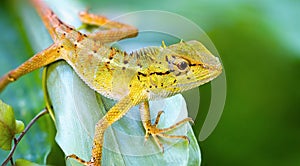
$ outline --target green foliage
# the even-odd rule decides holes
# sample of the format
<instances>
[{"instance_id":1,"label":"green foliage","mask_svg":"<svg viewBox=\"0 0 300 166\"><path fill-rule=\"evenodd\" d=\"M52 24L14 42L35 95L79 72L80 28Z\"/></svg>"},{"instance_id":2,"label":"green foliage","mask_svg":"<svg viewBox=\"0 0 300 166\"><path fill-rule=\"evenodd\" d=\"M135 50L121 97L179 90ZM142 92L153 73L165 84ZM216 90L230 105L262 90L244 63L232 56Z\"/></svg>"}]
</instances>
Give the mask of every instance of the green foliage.
<instances>
[{"instance_id":1,"label":"green foliage","mask_svg":"<svg viewBox=\"0 0 300 166\"><path fill-rule=\"evenodd\" d=\"M35 26L34 20L30 12L33 8L29 8L25 1L17 1L2 1L0 7L0 31L3 32L0 38L0 75L1 75L16 67L35 54L29 41L28 30L24 27L23 18L19 17L21 16L20 12L25 12L24 16L31 17L32 23ZM1 99L10 105L12 105L15 111L15 116L22 120L26 124L38 113L45 107L41 85L41 79L39 71L34 72L29 74L10 85L2 92L0 94ZM50 118L46 115L36 122L23 138L16 150L14 154L14 159L23 158L42 164L46 164L46 158L51 149L52 144L54 144L55 129L54 128L53 123ZM0 149L0 163L2 163L6 158L9 152L4 150ZM39 33L36 28L36 33ZM41 22L38 19L36 21Z\"/></svg>"},{"instance_id":2,"label":"green foliage","mask_svg":"<svg viewBox=\"0 0 300 166\"><path fill-rule=\"evenodd\" d=\"M0 100L0 143L0 148L4 150L10 150L11 148L12 142L15 136L15 134L21 133L24 129L24 123L21 121L15 119L14 112L11 106L8 105L2 102L2 100Z\"/></svg>"},{"instance_id":3,"label":"green foliage","mask_svg":"<svg viewBox=\"0 0 300 166\"><path fill-rule=\"evenodd\" d=\"M42 166L40 165L27 160L23 159L17 159L15 163L15 166Z\"/></svg>"}]
</instances>

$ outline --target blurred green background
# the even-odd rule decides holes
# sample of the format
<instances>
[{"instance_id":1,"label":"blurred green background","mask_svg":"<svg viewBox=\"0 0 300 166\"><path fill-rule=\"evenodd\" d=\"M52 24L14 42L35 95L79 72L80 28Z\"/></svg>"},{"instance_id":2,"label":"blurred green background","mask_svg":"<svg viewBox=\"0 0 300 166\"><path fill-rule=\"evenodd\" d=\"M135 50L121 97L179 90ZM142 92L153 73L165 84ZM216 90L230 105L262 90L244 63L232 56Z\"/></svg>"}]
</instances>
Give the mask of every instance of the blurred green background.
<instances>
[{"instance_id":1,"label":"blurred green background","mask_svg":"<svg viewBox=\"0 0 300 166\"><path fill-rule=\"evenodd\" d=\"M55 6L60 6L59 9L69 8L65 4L70 2L76 3L82 9L92 6L92 10L102 14L109 13L116 15L139 10L153 9L173 12L181 15L193 21L205 31L214 43L221 57L226 72L227 86L227 96L225 108L221 119L217 127L209 138L200 143L202 154L202 165L212 166L229 165L243 165L247 166L258 165L266 166L270 165L300 165L300 108L299 104L300 94L300 0L197 0L175 1L171 0L159 1L155 0L147 1L129 0L125 1L117 0L104 1L96 0L90 1L78 0L74 1L68 0L61 6L59 0ZM32 44L32 40L36 40L43 45L51 42L42 24L28 25L24 19L24 13L35 13L26 1L8 0L1 0L0 5L0 75L17 66L38 51L37 46ZM15 107L17 119L22 119L27 124L32 117L44 107L43 96L41 89L41 73L37 71L9 86L0 96L7 103ZM40 155L48 153L47 149L51 145L54 131L45 126L52 126L45 116L44 121L33 127L32 132L39 132L39 134L28 134L23 141L28 143L28 147L17 148L20 153L16 152L16 158L20 157L39 162L44 159ZM25 29L30 27L36 29L36 33L41 33L41 39L32 39ZM200 87L200 93L208 93L210 84ZM203 100L204 104L200 108L204 113L209 101ZM30 154L24 154L22 149L29 149L34 148ZM6 152L0 151L0 163L5 157ZM196 135L200 130L196 125L195 129Z\"/></svg>"}]
</instances>

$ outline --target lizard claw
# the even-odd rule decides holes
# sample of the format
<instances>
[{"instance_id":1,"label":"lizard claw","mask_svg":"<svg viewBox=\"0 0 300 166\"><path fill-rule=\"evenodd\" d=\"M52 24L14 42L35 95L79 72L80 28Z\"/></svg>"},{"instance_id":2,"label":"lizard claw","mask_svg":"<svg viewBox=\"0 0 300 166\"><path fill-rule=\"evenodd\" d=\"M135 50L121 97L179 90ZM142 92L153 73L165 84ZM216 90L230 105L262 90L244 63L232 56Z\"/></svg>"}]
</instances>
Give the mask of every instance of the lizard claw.
<instances>
[{"instance_id":1,"label":"lizard claw","mask_svg":"<svg viewBox=\"0 0 300 166\"><path fill-rule=\"evenodd\" d=\"M182 139L190 143L190 141L188 137L187 136L179 135L169 135L165 133L169 131L170 131L186 123L187 122L193 122L192 118L186 118L167 128L160 129L157 127L161 116L163 112L164 111L159 111L155 121L154 124L150 124L145 126L146 132L145 136L145 140L146 142L151 134L155 142L159 147L161 149L162 153L164 153L164 149L163 144L159 141L158 136L160 137L174 139Z\"/></svg>"},{"instance_id":2,"label":"lizard claw","mask_svg":"<svg viewBox=\"0 0 300 166\"><path fill-rule=\"evenodd\" d=\"M94 166L94 162L92 161L86 161L80 158L76 155L75 154L71 154L71 155L66 156L66 160L69 160L67 159L72 158L82 164L86 166Z\"/></svg>"}]
</instances>

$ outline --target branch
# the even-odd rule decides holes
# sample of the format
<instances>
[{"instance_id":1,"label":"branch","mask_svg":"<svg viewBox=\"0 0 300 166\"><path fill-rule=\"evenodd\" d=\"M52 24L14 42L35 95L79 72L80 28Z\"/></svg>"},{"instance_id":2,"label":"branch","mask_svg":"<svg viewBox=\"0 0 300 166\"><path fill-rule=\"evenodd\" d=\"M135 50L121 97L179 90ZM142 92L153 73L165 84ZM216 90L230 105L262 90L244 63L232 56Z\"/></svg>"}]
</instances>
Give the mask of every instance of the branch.
<instances>
[{"instance_id":1,"label":"branch","mask_svg":"<svg viewBox=\"0 0 300 166\"><path fill-rule=\"evenodd\" d=\"M34 117L26 127L22 133L21 133L17 139L15 137L14 141L14 145L5 161L2 164L2 166L4 166L11 160L16 148L18 144L31 127L39 118L48 113L48 111L46 107L45 109L44 109L38 114Z\"/></svg>"}]
</instances>

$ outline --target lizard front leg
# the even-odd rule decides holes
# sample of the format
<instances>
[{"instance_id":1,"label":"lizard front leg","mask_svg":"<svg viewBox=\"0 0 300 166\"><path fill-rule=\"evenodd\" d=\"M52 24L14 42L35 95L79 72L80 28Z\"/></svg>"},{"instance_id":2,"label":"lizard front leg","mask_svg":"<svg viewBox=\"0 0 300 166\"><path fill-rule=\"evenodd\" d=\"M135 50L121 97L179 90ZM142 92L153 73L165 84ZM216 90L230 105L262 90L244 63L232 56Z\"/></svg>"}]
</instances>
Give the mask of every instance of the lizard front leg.
<instances>
[{"instance_id":1,"label":"lizard front leg","mask_svg":"<svg viewBox=\"0 0 300 166\"><path fill-rule=\"evenodd\" d=\"M157 136L162 137L174 139L182 139L188 141L189 141L188 137L187 136L179 135L171 135L165 134L165 133L174 129L186 123L187 122L193 122L192 118L186 118L167 128L159 129L157 126L159 122L161 116L163 112L164 111L160 111L157 116L155 121L153 125L151 122L150 111L149 107L149 103L150 102L146 101L140 104L140 106L141 120L142 118L143 125L146 131L145 137L145 141L150 137L148 136L152 135L153 139L163 152L164 152L164 148L162 144L159 140Z\"/></svg>"},{"instance_id":2,"label":"lizard front leg","mask_svg":"<svg viewBox=\"0 0 300 166\"><path fill-rule=\"evenodd\" d=\"M146 98L140 94L142 93L134 93L134 95L129 95L120 100L119 102L110 109L102 119L98 121L95 127L95 133L93 143L92 156L90 160L91 161L84 161L74 154L67 156L67 158L72 158L85 165L92 166L100 166L101 164L102 153L104 140L104 133L107 128L126 114L130 109L132 107L136 105L142 101Z\"/></svg>"},{"instance_id":3,"label":"lizard front leg","mask_svg":"<svg viewBox=\"0 0 300 166\"><path fill-rule=\"evenodd\" d=\"M79 13L79 15L80 19L83 23L91 25L101 26L102 27L107 28L107 30L104 30L94 33L87 35L91 38L102 41L102 42L107 43L117 41L122 39L129 38L137 36L138 32L138 30L136 27L107 19L106 17L99 15L91 14L86 11Z\"/></svg>"}]
</instances>

